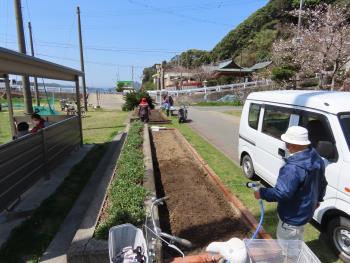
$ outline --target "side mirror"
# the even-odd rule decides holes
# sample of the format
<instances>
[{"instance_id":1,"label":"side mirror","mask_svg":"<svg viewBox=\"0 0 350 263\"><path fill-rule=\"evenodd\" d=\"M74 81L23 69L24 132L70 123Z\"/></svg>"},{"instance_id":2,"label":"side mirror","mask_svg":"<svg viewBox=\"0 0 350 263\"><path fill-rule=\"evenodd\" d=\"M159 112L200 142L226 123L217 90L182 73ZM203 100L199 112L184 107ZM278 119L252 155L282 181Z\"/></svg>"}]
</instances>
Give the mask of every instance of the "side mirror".
<instances>
[{"instance_id":1,"label":"side mirror","mask_svg":"<svg viewBox=\"0 0 350 263\"><path fill-rule=\"evenodd\" d=\"M334 144L332 142L328 141L320 141L317 143L316 150L322 157L327 159L328 160L334 160L336 157L336 148Z\"/></svg>"}]
</instances>

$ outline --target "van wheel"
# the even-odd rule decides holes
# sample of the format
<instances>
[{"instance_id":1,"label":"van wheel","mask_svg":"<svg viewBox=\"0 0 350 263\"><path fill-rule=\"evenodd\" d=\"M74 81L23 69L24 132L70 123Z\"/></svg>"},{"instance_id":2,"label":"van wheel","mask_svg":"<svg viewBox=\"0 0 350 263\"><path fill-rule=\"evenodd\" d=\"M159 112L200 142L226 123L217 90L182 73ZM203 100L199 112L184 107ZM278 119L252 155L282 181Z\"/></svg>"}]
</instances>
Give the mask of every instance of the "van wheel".
<instances>
[{"instance_id":1,"label":"van wheel","mask_svg":"<svg viewBox=\"0 0 350 263\"><path fill-rule=\"evenodd\" d=\"M242 166L243 172L245 176L246 177L251 180L256 179L255 171L254 168L252 160L250 156L249 155L245 155L242 160Z\"/></svg>"},{"instance_id":2,"label":"van wheel","mask_svg":"<svg viewBox=\"0 0 350 263\"><path fill-rule=\"evenodd\" d=\"M327 233L333 247L340 259L344 261L345 262L350 263L350 220L344 217L337 217L330 221L327 228Z\"/></svg>"}]
</instances>

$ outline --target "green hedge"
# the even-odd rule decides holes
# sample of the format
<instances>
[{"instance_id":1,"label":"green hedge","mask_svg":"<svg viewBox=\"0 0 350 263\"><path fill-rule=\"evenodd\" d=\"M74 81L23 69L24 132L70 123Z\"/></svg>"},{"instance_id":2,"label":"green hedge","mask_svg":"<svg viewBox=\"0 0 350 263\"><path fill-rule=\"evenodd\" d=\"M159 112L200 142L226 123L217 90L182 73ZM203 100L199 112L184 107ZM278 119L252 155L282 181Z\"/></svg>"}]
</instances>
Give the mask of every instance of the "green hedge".
<instances>
[{"instance_id":1,"label":"green hedge","mask_svg":"<svg viewBox=\"0 0 350 263\"><path fill-rule=\"evenodd\" d=\"M136 108L137 108L142 98L146 98L149 105L152 110L154 107L153 100L147 92L138 91L136 92L132 92L128 93L124 96L125 102L122 107L122 110L125 111L132 111Z\"/></svg>"},{"instance_id":2,"label":"green hedge","mask_svg":"<svg viewBox=\"0 0 350 263\"><path fill-rule=\"evenodd\" d=\"M145 218L144 201L146 197L147 193L142 184L144 173L143 152L142 148L143 138L142 134L143 128L143 124L140 122L133 122L130 128L126 143L119 159L115 177L108 191L108 197L107 216L100 223L95 233L96 238L101 239L107 239L109 229L113 226L125 223L130 223L136 226L141 226Z\"/></svg>"}]
</instances>

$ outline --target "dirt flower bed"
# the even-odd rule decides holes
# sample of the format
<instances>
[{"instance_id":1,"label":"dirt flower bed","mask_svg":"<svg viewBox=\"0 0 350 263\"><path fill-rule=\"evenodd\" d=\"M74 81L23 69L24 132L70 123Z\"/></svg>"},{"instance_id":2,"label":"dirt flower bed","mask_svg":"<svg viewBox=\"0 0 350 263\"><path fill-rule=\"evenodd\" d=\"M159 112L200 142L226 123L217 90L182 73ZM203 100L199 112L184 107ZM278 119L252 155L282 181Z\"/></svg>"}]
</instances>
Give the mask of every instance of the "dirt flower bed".
<instances>
[{"instance_id":1,"label":"dirt flower bed","mask_svg":"<svg viewBox=\"0 0 350 263\"><path fill-rule=\"evenodd\" d=\"M157 109L153 109L152 111L151 109L151 114L149 117L149 123L152 124L156 125L159 124L166 124L171 122L165 115L161 110ZM134 119L135 118L138 118L138 109L136 109L133 114Z\"/></svg>"},{"instance_id":2,"label":"dirt flower bed","mask_svg":"<svg viewBox=\"0 0 350 263\"><path fill-rule=\"evenodd\" d=\"M145 218L145 212L143 204L147 194L142 185L142 181L144 174L143 153L142 148L143 138L142 134L143 128L143 124L138 121L134 121L131 125L125 145L119 159L115 176L109 188L106 202L101 215L98 226L95 233L95 237L99 239L107 239L109 229L113 226L125 223L130 223L136 226L141 226Z\"/></svg>"},{"instance_id":3,"label":"dirt flower bed","mask_svg":"<svg viewBox=\"0 0 350 263\"><path fill-rule=\"evenodd\" d=\"M249 230L240 217L238 212L226 199L223 194L211 180L199 163L192 155L188 148L173 130L166 130L152 133L155 155L156 159L155 164L158 180L157 184L159 196L165 196L169 197L166 203L166 207L161 207L161 223L163 230L168 231L177 236L190 240L195 246L187 252L188 255L200 252L212 241L227 240L232 237L244 238L249 236Z\"/></svg>"}]
</instances>

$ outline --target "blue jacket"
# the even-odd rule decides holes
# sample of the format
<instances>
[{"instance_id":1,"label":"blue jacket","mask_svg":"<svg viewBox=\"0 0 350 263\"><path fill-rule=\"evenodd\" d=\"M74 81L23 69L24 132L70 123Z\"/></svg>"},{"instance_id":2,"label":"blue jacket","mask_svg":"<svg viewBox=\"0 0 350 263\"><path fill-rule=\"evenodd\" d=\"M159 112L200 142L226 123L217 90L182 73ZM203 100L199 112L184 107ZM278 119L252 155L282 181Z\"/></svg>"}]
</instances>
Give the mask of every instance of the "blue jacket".
<instances>
[{"instance_id":1,"label":"blue jacket","mask_svg":"<svg viewBox=\"0 0 350 263\"><path fill-rule=\"evenodd\" d=\"M311 220L318 203L323 201L327 184L325 177L325 166L324 162L315 149L311 148L295 154L288 158L285 165L280 170L276 186L273 188L261 188L260 190L261 198L269 202L278 202L278 213L281 220L289 225L300 226L306 224Z\"/></svg>"}]
</instances>

